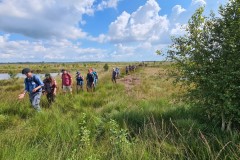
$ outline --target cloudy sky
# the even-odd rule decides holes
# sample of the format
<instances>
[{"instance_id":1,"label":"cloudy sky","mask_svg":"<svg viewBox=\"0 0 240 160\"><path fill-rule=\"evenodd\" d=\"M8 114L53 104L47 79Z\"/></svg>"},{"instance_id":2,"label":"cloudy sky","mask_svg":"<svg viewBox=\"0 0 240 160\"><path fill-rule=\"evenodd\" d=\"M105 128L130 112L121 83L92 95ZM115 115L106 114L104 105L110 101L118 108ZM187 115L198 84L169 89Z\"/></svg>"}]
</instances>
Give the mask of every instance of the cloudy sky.
<instances>
[{"instance_id":1,"label":"cloudy sky","mask_svg":"<svg viewBox=\"0 0 240 160\"><path fill-rule=\"evenodd\" d=\"M227 3L227 0L0 0L0 62L39 62L43 61L48 62L102 61L131 61L154 60L163 60L165 56L159 56L154 52L158 49L165 51L171 42L170 36L178 36L183 33L181 26L185 25L190 17L198 7L204 5L206 16L212 9L216 14L219 5Z\"/></svg>"}]
</instances>

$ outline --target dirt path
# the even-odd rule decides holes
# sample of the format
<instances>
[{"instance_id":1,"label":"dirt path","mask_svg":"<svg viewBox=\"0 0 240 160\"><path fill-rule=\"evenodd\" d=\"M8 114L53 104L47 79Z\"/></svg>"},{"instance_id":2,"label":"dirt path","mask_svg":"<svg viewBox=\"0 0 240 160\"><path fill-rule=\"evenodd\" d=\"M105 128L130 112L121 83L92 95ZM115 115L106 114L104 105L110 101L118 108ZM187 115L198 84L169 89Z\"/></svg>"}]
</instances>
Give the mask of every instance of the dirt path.
<instances>
[{"instance_id":1,"label":"dirt path","mask_svg":"<svg viewBox=\"0 0 240 160\"><path fill-rule=\"evenodd\" d=\"M123 76L125 77L118 80L118 81L123 84L124 84L127 94L131 94L129 93L131 92L133 87L137 85L140 85L140 81L141 82L139 77L135 75L126 75L128 76Z\"/></svg>"}]
</instances>

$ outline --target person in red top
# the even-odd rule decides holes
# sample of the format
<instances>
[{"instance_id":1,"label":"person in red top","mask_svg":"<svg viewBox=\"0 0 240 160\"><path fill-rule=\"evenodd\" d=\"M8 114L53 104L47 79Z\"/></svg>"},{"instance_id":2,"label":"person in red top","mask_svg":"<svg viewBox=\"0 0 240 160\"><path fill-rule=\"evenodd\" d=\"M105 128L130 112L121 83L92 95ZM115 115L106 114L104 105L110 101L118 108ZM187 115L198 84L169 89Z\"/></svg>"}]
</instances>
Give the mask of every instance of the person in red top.
<instances>
[{"instance_id":1,"label":"person in red top","mask_svg":"<svg viewBox=\"0 0 240 160\"><path fill-rule=\"evenodd\" d=\"M67 72L65 69L62 69L62 87L64 95L66 92L70 92L71 95L72 93L72 78L70 74L68 73Z\"/></svg>"}]
</instances>

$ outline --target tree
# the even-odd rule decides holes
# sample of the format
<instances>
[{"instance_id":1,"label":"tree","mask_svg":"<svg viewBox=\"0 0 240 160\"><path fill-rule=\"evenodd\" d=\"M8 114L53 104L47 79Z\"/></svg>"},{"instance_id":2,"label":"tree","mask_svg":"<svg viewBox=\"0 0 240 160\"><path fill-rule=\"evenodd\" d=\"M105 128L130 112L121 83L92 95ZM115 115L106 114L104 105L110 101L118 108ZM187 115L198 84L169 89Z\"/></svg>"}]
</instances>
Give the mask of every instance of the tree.
<instances>
[{"instance_id":1,"label":"tree","mask_svg":"<svg viewBox=\"0 0 240 160\"><path fill-rule=\"evenodd\" d=\"M222 6L218 9L221 16L222 17L216 18L212 12L209 18L202 15L205 8L199 8L191 18L188 23L185 36L173 38L173 43L168 51L168 58L173 61L176 68L176 73L178 76L178 80L181 80L188 88L188 92L187 96L191 103L202 108L202 110L205 116L221 125L222 130L231 131L232 122L240 123L240 117L239 119L240 112L239 108L240 104L240 54L240 7L240 0L230 0L226 6Z\"/></svg>"},{"instance_id":2,"label":"tree","mask_svg":"<svg viewBox=\"0 0 240 160\"><path fill-rule=\"evenodd\" d=\"M106 63L103 68L104 68L104 71L108 71L109 67L107 63Z\"/></svg>"},{"instance_id":3,"label":"tree","mask_svg":"<svg viewBox=\"0 0 240 160\"><path fill-rule=\"evenodd\" d=\"M154 52L158 55L162 55L162 50L156 50L156 52Z\"/></svg>"}]
</instances>

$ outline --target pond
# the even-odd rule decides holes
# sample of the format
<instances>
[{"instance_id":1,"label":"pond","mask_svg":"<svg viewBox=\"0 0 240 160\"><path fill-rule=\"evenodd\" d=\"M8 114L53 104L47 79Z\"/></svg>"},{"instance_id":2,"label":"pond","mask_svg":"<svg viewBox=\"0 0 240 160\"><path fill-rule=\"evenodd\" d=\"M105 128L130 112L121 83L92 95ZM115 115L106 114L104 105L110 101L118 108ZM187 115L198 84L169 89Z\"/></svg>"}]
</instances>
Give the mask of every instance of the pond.
<instances>
[{"instance_id":1,"label":"pond","mask_svg":"<svg viewBox=\"0 0 240 160\"><path fill-rule=\"evenodd\" d=\"M6 80L10 79L10 77L8 73L0 73L0 80ZM19 73L15 76L18 78L25 78L26 76L21 73ZM57 73L50 73L52 77L56 77L56 76L61 74ZM45 75L46 74L35 74L41 77L43 79Z\"/></svg>"}]
</instances>

